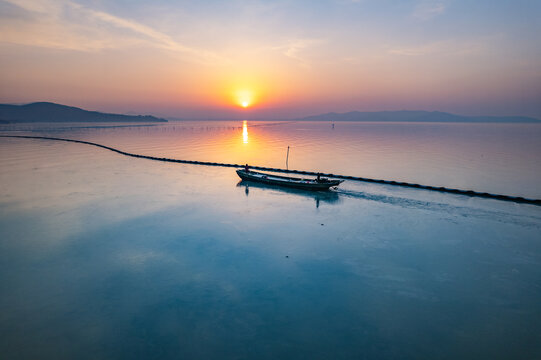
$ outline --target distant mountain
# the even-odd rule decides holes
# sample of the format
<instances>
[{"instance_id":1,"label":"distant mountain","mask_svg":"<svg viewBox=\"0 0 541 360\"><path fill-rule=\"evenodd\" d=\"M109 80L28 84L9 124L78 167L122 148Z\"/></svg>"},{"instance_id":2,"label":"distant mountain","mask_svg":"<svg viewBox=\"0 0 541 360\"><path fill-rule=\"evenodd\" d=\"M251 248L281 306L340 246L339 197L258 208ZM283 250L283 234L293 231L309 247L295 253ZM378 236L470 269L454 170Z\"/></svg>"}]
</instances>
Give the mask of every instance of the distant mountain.
<instances>
[{"instance_id":1,"label":"distant mountain","mask_svg":"<svg viewBox=\"0 0 541 360\"><path fill-rule=\"evenodd\" d=\"M330 113L311 116L300 118L295 120L324 121L362 121L385 122L471 122L516 123L541 123L541 120L529 117L517 116L465 116L442 112L434 111L396 111L364 112L354 111L346 113Z\"/></svg>"},{"instance_id":2,"label":"distant mountain","mask_svg":"<svg viewBox=\"0 0 541 360\"><path fill-rule=\"evenodd\" d=\"M167 120L148 115L139 115L135 116L131 115L115 114L105 113L94 111L89 111L75 107L67 106L59 104L47 102L37 102L24 105L18 105L0 104L0 123L56 122L167 122Z\"/></svg>"}]
</instances>

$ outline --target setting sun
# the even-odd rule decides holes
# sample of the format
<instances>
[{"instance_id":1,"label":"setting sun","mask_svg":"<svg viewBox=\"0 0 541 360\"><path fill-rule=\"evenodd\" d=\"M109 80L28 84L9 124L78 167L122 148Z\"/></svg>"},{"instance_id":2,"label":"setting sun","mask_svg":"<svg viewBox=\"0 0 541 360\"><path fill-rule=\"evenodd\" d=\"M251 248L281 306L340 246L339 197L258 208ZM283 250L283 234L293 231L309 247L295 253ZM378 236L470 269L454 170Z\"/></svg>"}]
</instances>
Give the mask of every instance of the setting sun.
<instances>
[{"instance_id":1,"label":"setting sun","mask_svg":"<svg viewBox=\"0 0 541 360\"><path fill-rule=\"evenodd\" d=\"M252 105L254 101L255 96L253 91L251 90L243 89L241 90L237 90L234 94L234 101L243 108L246 108Z\"/></svg>"}]
</instances>

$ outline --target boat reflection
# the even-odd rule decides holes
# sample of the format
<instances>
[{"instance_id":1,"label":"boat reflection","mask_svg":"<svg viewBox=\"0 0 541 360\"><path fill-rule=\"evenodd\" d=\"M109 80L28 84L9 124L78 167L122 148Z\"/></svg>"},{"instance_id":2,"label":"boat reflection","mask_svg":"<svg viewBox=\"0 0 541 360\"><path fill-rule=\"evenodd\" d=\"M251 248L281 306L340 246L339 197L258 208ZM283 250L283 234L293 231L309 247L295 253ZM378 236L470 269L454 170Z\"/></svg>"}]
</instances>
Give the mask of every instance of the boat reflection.
<instances>
[{"instance_id":1,"label":"boat reflection","mask_svg":"<svg viewBox=\"0 0 541 360\"><path fill-rule=\"evenodd\" d=\"M293 188L284 187L276 185L266 184L246 180L242 180L237 183L236 187L244 187L246 196L249 196L251 188L256 189L269 190L273 190L288 194L301 196L310 198L314 198L316 204L316 208L319 208L321 202L331 204L338 204L341 200L339 194L333 191L312 191Z\"/></svg>"}]
</instances>

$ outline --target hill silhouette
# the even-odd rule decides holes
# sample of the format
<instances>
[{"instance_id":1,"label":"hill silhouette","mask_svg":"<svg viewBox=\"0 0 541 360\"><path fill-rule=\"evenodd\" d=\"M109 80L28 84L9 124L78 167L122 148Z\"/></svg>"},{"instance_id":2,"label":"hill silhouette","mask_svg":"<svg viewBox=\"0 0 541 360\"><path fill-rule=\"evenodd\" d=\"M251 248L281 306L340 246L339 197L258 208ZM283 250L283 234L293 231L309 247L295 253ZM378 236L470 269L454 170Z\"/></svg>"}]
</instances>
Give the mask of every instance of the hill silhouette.
<instances>
[{"instance_id":1,"label":"hill silhouette","mask_svg":"<svg viewBox=\"0 0 541 360\"><path fill-rule=\"evenodd\" d=\"M336 112L304 117L295 120L326 121L356 121L391 122L476 122L513 123L541 123L541 120L529 117L519 116L466 116L436 111L392 111L366 112L355 111L344 113L334 113Z\"/></svg>"},{"instance_id":2,"label":"hill silhouette","mask_svg":"<svg viewBox=\"0 0 541 360\"><path fill-rule=\"evenodd\" d=\"M95 111L90 111L79 108L48 102L37 102L23 105L18 105L0 104L0 123L59 122L167 122L167 120L148 115L131 115L104 113Z\"/></svg>"}]
</instances>

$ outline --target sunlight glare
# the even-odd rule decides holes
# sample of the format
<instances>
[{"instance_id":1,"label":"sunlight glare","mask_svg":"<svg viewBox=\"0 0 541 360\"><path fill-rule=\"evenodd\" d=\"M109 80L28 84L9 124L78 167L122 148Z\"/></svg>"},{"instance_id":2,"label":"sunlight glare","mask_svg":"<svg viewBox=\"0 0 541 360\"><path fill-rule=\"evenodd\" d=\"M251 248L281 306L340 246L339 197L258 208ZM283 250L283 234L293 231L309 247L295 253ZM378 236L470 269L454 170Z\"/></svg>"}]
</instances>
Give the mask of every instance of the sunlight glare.
<instances>
[{"instance_id":1,"label":"sunlight glare","mask_svg":"<svg viewBox=\"0 0 541 360\"><path fill-rule=\"evenodd\" d=\"M235 99L238 105L239 105L243 108L246 108L252 105L254 99L254 95L253 91L244 89L245 90L240 90L236 91L235 95Z\"/></svg>"},{"instance_id":2,"label":"sunlight glare","mask_svg":"<svg viewBox=\"0 0 541 360\"><path fill-rule=\"evenodd\" d=\"M244 144L248 144L248 133L247 122L245 119L243 122L243 142Z\"/></svg>"}]
</instances>

